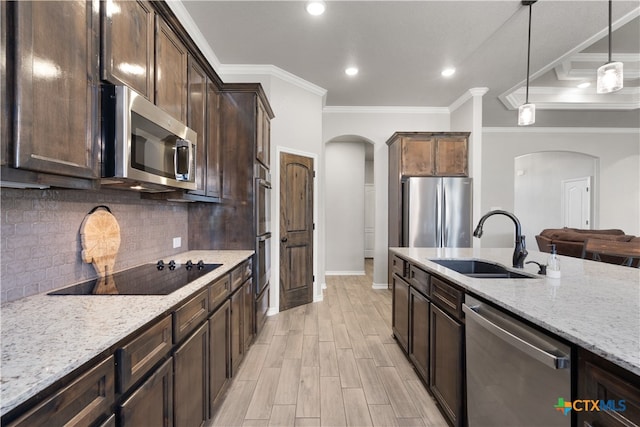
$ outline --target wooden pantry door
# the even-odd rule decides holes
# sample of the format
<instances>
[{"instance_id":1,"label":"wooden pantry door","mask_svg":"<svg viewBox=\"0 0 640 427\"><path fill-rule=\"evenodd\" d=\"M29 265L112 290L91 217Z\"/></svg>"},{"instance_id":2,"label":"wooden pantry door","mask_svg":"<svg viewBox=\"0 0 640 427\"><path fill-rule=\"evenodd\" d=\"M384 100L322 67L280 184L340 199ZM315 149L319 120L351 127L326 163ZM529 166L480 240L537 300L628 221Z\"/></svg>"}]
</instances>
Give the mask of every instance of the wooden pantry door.
<instances>
[{"instance_id":1,"label":"wooden pantry door","mask_svg":"<svg viewBox=\"0 0 640 427\"><path fill-rule=\"evenodd\" d=\"M280 286L279 307L281 311L312 302L313 298L313 197L314 167L312 158L302 156L289 153L280 153Z\"/></svg>"}]
</instances>

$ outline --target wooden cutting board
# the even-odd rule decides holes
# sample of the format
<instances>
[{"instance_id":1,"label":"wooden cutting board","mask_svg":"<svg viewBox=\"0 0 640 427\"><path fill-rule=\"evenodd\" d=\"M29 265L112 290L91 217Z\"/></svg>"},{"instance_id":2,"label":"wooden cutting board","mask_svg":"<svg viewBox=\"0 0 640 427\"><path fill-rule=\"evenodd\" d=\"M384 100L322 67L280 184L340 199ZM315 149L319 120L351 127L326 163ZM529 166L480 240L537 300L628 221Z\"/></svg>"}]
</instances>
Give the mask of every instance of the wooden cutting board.
<instances>
[{"instance_id":1,"label":"wooden cutting board","mask_svg":"<svg viewBox=\"0 0 640 427\"><path fill-rule=\"evenodd\" d=\"M114 269L115 259L118 252L121 240L120 233L120 227L115 217L106 206L98 206L88 213L81 225L80 230L82 249L82 260L87 263L92 263L100 278L104 278L113 273Z\"/></svg>"}]
</instances>

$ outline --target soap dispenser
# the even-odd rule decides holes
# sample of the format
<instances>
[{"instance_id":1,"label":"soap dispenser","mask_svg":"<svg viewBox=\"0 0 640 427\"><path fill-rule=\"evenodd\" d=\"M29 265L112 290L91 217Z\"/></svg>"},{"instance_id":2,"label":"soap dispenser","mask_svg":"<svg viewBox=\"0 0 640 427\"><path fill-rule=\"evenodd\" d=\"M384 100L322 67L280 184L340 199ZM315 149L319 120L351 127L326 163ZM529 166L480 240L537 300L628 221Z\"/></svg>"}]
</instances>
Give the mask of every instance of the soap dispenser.
<instances>
[{"instance_id":1,"label":"soap dispenser","mask_svg":"<svg viewBox=\"0 0 640 427\"><path fill-rule=\"evenodd\" d=\"M551 243L551 251L548 259L547 268L547 276L550 278L561 278L560 263L557 256L556 245Z\"/></svg>"}]
</instances>

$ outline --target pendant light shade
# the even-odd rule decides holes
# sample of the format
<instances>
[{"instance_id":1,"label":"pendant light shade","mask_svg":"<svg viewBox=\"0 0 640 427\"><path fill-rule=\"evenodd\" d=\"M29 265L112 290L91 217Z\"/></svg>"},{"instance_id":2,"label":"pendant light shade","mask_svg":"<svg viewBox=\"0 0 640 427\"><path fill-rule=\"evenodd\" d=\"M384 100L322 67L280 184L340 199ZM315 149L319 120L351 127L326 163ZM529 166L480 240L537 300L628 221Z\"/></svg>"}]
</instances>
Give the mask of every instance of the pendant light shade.
<instances>
[{"instance_id":1,"label":"pendant light shade","mask_svg":"<svg viewBox=\"0 0 640 427\"><path fill-rule=\"evenodd\" d=\"M597 85L596 90L598 94L603 94L617 91L623 88L623 62L612 62L612 0L609 0L609 15L608 38L608 62L597 69Z\"/></svg>"},{"instance_id":2,"label":"pendant light shade","mask_svg":"<svg viewBox=\"0 0 640 427\"><path fill-rule=\"evenodd\" d=\"M537 0L522 0L522 4L529 7L528 39L527 56L526 92L525 103L518 108L518 126L525 126L535 124L535 104L529 103L528 97L529 95L530 61L531 45L531 18L532 6Z\"/></svg>"},{"instance_id":3,"label":"pendant light shade","mask_svg":"<svg viewBox=\"0 0 640 427\"><path fill-rule=\"evenodd\" d=\"M525 126L530 125L535 123L535 104L527 103L520 106L518 110L518 126Z\"/></svg>"}]
</instances>

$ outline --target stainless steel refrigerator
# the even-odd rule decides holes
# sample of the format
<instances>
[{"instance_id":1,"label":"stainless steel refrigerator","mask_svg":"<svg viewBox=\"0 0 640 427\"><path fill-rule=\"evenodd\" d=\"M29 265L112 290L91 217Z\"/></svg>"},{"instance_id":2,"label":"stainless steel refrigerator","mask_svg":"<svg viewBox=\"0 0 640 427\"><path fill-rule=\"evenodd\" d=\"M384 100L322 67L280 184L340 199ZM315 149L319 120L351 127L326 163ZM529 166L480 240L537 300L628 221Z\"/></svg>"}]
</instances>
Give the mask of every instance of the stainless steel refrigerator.
<instances>
[{"instance_id":1,"label":"stainless steel refrigerator","mask_svg":"<svg viewBox=\"0 0 640 427\"><path fill-rule=\"evenodd\" d=\"M461 177L412 177L403 181L402 246L409 247L471 247L472 237L472 179Z\"/></svg>"}]
</instances>

